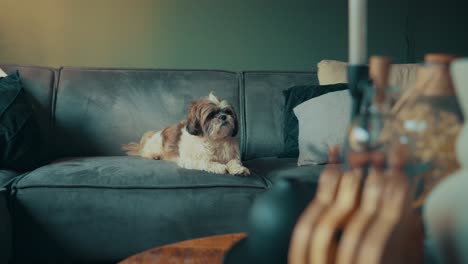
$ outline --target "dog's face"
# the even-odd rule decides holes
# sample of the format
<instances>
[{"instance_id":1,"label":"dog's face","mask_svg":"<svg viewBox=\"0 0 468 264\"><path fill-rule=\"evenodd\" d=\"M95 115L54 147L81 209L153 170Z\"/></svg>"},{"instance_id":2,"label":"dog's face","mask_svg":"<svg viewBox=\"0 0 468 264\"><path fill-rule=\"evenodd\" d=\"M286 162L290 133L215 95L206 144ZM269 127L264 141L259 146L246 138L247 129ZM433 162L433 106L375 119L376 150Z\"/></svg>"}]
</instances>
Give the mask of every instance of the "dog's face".
<instances>
[{"instance_id":1,"label":"dog's face","mask_svg":"<svg viewBox=\"0 0 468 264\"><path fill-rule=\"evenodd\" d=\"M232 106L225 100L221 101L211 93L208 97L202 98L192 103L189 110L186 128L189 133L196 136L208 137L213 140L217 140L236 136L238 131L238 123L237 116Z\"/></svg>"}]
</instances>

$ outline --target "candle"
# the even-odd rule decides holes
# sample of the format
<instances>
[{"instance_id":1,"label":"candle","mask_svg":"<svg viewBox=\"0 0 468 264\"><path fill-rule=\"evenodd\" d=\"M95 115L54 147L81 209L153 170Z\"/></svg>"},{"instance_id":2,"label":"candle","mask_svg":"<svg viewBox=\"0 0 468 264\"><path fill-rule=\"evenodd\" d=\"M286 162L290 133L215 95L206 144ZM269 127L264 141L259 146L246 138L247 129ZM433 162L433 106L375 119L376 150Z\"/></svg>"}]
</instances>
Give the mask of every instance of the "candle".
<instances>
[{"instance_id":1,"label":"candle","mask_svg":"<svg viewBox=\"0 0 468 264\"><path fill-rule=\"evenodd\" d=\"M363 64L367 63L367 6L367 0L349 0L349 11L348 15L349 17L349 24L348 22L349 30L349 46L349 64L354 65Z\"/></svg>"}]
</instances>

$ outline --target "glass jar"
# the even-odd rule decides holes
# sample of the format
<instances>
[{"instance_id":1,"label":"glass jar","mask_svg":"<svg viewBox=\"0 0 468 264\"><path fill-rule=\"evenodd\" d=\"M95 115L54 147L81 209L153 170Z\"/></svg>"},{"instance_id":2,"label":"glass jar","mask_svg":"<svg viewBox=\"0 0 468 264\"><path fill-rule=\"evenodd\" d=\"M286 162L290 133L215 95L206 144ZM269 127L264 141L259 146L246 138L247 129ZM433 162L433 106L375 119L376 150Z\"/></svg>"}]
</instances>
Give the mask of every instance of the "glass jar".
<instances>
[{"instance_id":1,"label":"glass jar","mask_svg":"<svg viewBox=\"0 0 468 264\"><path fill-rule=\"evenodd\" d=\"M410 155L407 167L407 174L411 176L418 187L415 191L415 207L421 206L426 196L435 185L451 173L459 168L459 164L455 154L455 143L464 119L455 92L449 70L450 63L456 57L442 54L427 54L425 58L425 63L418 69L416 82L413 88L408 91L392 109L395 119L392 126L394 145L404 145L408 148Z\"/></svg>"}]
</instances>

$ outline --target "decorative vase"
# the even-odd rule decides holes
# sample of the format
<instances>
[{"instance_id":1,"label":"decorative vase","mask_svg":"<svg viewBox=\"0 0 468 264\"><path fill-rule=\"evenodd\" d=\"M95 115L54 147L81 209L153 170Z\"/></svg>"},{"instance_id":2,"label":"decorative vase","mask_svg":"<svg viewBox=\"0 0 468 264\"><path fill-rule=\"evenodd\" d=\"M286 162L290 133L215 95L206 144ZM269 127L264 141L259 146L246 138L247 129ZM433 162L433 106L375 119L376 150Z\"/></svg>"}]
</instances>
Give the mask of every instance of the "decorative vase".
<instances>
[{"instance_id":1,"label":"decorative vase","mask_svg":"<svg viewBox=\"0 0 468 264\"><path fill-rule=\"evenodd\" d=\"M415 186L419 186L419 190L415 190L418 197L413 206L420 207L423 203L425 198L436 184L459 168L459 164L455 152L455 141L461 129L463 121L463 115L455 91L449 69L450 64L456 57L442 54L427 54L425 58L425 63L418 71L415 85L403 99L394 107L395 120L392 128L395 132L397 144L406 144L410 154L407 172L413 178Z\"/></svg>"},{"instance_id":2,"label":"decorative vase","mask_svg":"<svg viewBox=\"0 0 468 264\"><path fill-rule=\"evenodd\" d=\"M295 225L301 213L312 199L315 193L317 187L316 183L307 182L291 178L285 178L277 181L270 191L264 193L258 196L253 203L248 215L248 237L237 243L226 253L223 264L240 263L287 263L287 260L290 238Z\"/></svg>"},{"instance_id":3,"label":"decorative vase","mask_svg":"<svg viewBox=\"0 0 468 264\"><path fill-rule=\"evenodd\" d=\"M427 229L427 235L440 259L441 263L468 263L468 252L466 248L468 244L468 211L466 205L468 198L468 194L466 190L468 183L468 126L465 125L457 138L456 149L457 156L461 166L459 170L450 175L446 180L437 185L428 197L424 207L424 218ZM458 60L452 64L451 70L459 101L466 117L468 114L468 58Z\"/></svg>"}]
</instances>

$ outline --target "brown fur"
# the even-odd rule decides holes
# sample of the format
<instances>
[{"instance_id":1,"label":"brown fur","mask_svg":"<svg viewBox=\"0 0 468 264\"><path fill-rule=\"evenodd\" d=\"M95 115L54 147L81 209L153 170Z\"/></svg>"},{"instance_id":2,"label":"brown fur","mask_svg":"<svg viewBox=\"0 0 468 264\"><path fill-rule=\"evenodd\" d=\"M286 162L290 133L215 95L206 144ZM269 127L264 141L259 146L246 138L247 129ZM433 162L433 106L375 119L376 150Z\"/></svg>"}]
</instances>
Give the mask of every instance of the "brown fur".
<instances>
[{"instance_id":1,"label":"brown fur","mask_svg":"<svg viewBox=\"0 0 468 264\"><path fill-rule=\"evenodd\" d=\"M190 134L198 136L203 136L207 132L209 128L210 122L207 120L212 113L220 110L217 105L208 99L201 99L191 104L187 121L187 130ZM224 111L229 113L234 119L234 129L232 134L233 138L237 134L238 130L238 123L237 116L234 109L230 105L230 107L224 109Z\"/></svg>"},{"instance_id":2,"label":"brown fur","mask_svg":"<svg viewBox=\"0 0 468 264\"><path fill-rule=\"evenodd\" d=\"M163 155L162 159L167 160L175 160L178 158L179 154L179 144L180 138L182 134L182 129L185 125L185 121L182 121L166 128L161 131L163 150Z\"/></svg>"},{"instance_id":3,"label":"brown fur","mask_svg":"<svg viewBox=\"0 0 468 264\"><path fill-rule=\"evenodd\" d=\"M190 107L188 116L187 121L187 130L190 134L198 136L203 135L203 131L201 126L200 125L202 122L201 118L200 113L201 106L205 104L209 104L210 101L204 99L192 103Z\"/></svg>"},{"instance_id":4,"label":"brown fur","mask_svg":"<svg viewBox=\"0 0 468 264\"><path fill-rule=\"evenodd\" d=\"M139 144L134 142L127 144L122 147L123 151L124 149L128 155L135 156L139 156L141 148L145 145L146 141L154 135L156 133L153 131L147 131L142 137Z\"/></svg>"}]
</instances>

